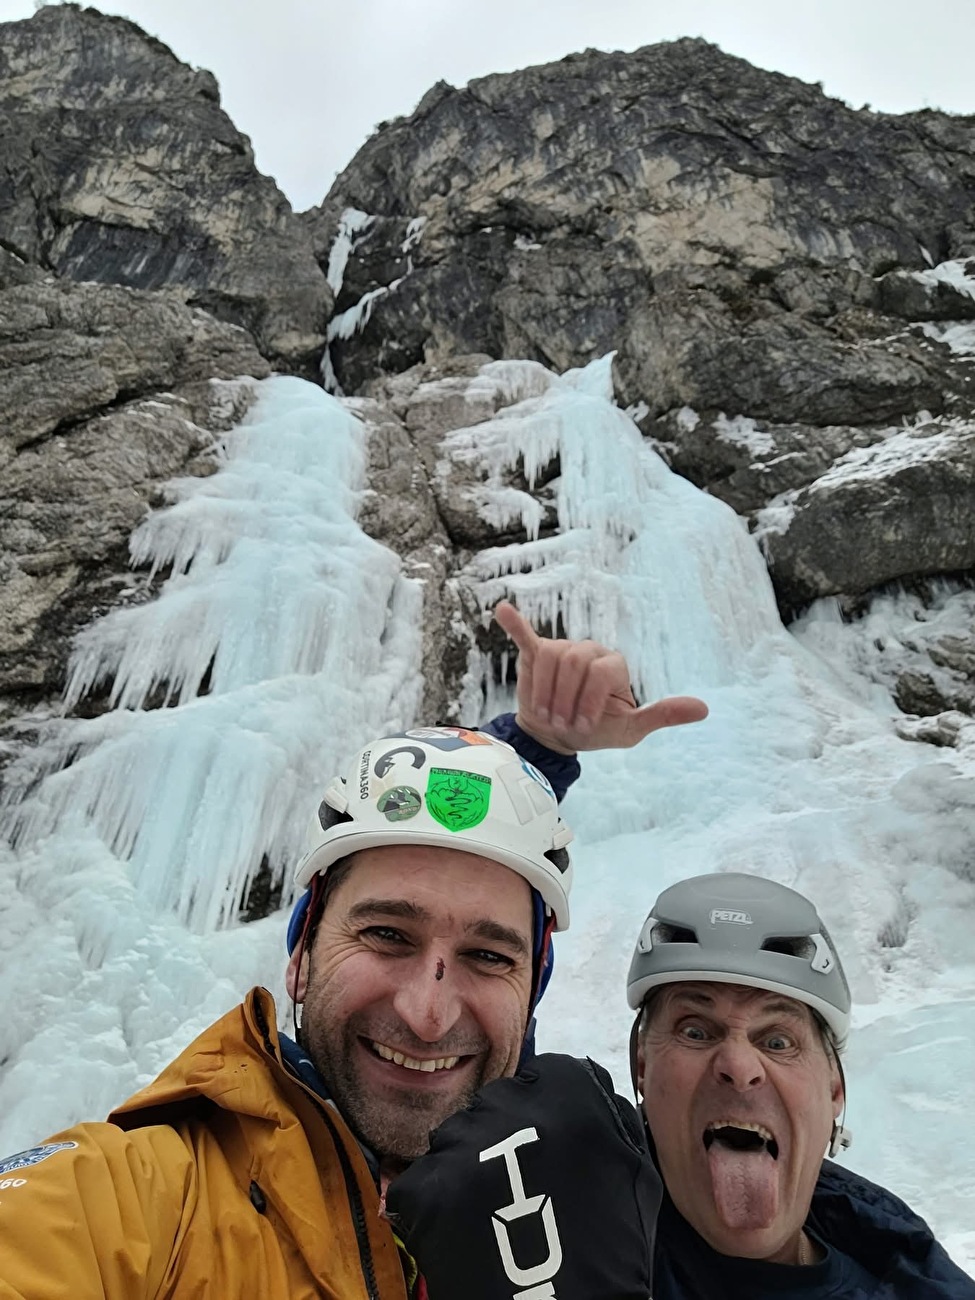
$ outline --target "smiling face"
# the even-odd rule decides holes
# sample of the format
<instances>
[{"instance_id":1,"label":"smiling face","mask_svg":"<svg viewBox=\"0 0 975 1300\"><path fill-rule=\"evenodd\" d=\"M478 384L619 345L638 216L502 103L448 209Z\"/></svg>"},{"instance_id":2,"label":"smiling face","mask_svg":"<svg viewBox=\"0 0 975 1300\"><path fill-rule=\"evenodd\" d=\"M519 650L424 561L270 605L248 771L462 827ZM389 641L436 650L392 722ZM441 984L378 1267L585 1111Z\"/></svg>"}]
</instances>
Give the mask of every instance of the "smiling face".
<instances>
[{"instance_id":1,"label":"smiling face","mask_svg":"<svg viewBox=\"0 0 975 1300\"><path fill-rule=\"evenodd\" d=\"M479 856L448 848L402 845L361 850L348 874L329 897L310 953L299 968L294 957L288 969L288 993L303 1004L302 1041L344 1116L360 1137L380 1156L413 1159L427 1150L430 1131L467 1102L482 1084L515 1071L526 1029L532 980L532 906L528 883L509 868Z\"/></svg>"},{"instance_id":2,"label":"smiling face","mask_svg":"<svg viewBox=\"0 0 975 1300\"><path fill-rule=\"evenodd\" d=\"M842 1110L842 1087L835 1061L829 1056L811 1012L804 1004L765 990L713 983L688 983L665 986L654 1001L639 1037L638 1070L646 1116L657 1150L661 1173L676 1208L718 1253L797 1264L802 1230L834 1120Z\"/></svg>"}]
</instances>

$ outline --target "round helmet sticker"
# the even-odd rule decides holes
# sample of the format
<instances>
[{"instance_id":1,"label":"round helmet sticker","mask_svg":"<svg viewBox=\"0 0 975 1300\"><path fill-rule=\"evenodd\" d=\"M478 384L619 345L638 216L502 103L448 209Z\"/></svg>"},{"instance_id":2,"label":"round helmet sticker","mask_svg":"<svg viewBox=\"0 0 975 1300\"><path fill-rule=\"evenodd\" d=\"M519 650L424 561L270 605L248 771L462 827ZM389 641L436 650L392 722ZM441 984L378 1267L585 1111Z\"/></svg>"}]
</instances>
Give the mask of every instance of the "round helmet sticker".
<instances>
[{"instance_id":1,"label":"round helmet sticker","mask_svg":"<svg viewBox=\"0 0 975 1300\"><path fill-rule=\"evenodd\" d=\"M419 812L422 806L420 793L411 786L397 786L384 793L378 800L378 810L391 822L403 821L415 817Z\"/></svg>"},{"instance_id":2,"label":"round helmet sticker","mask_svg":"<svg viewBox=\"0 0 975 1300\"><path fill-rule=\"evenodd\" d=\"M489 809L491 778L480 774L444 768L432 768L428 780L426 794L426 805L431 816L450 831L460 831L469 829L479 824L486 816Z\"/></svg>"}]
</instances>

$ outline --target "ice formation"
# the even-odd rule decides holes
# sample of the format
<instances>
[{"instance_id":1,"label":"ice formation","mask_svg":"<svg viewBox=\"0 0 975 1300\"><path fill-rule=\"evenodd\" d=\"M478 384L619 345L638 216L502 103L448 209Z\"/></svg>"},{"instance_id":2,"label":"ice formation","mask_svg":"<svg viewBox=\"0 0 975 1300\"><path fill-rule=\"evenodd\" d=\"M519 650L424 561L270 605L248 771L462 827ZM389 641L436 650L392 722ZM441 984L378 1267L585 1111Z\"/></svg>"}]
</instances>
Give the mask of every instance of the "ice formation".
<instances>
[{"instance_id":1,"label":"ice formation","mask_svg":"<svg viewBox=\"0 0 975 1300\"><path fill-rule=\"evenodd\" d=\"M91 827L114 854L129 861L132 879L151 908L170 910L195 930L208 931L236 915L249 883L265 858L279 873L297 854L317 789L358 735L413 716L419 697L419 585L400 576L398 557L363 534L353 522L364 473L364 426L337 401L303 380L280 378L265 381L250 417L222 444L220 472L171 484L175 504L150 516L132 538L133 562L172 570L156 600L109 614L78 638L65 693L70 706L107 679L112 710L100 718L56 724L10 782L37 786L12 812L14 836L21 845ZM150 699L180 707L145 709Z\"/></svg>"},{"instance_id":2,"label":"ice formation","mask_svg":"<svg viewBox=\"0 0 975 1300\"><path fill-rule=\"evenodd\" d=\"M485 608L508 593L534 618L615 643L628 657L640 696L697 692L712 706L705 725L656 735L634 750L584 756L584 776L564 808L577 833L573 927L560 941L556 974L541 1011L540 1044L601 1058L627 1087L625 973L642 918L658 890L687 874L724 868L757 871L804 890L818 902L844 954L858 1009L849 1057L851 1165L910 1199L967 1267L975 1269L975 1154L970 1123L975 1073L975 969L971 949L975 759L970 749L938 750L897 738L888 694L863 684L863 659L844 651L832 669L812 637L783 630L757 545L728 507L671 474L612 400L609 359L558 378L534 363L494 363L476 378L501 409L494 419L448 436L442 453L480 471L473 499L487 517L522 520L528 540L473 556L466 577ZM96 721L59 723L19 770L27 782L16 812L22 846L0 857L0 949L10 1013L0 1024L0 1149L15 1149L74 1119L104 1113L253 982L280 979L284 917L229 929L247 872L265 854L279 862L294 853L317 780L370 729L412 716L419 698L417 589L401 577L396 559L360 534L353 520L361 480L362 430L338 403L299 381L271 380L251 420L227 439L219 474L177 487L177 504L146 522L133 544L144 559L174 568L156 601L97 623L79 643L71 692L110 679L117 708ZM544 474L559 530L547 536L542 513L504 475L517 464L530 482ZM472 672L465 705L478 704L484 683ZM168 690L173 707L146 711L140 705ZM860 631L830 624L834 647Z\"/></svg>"}]
</instances>

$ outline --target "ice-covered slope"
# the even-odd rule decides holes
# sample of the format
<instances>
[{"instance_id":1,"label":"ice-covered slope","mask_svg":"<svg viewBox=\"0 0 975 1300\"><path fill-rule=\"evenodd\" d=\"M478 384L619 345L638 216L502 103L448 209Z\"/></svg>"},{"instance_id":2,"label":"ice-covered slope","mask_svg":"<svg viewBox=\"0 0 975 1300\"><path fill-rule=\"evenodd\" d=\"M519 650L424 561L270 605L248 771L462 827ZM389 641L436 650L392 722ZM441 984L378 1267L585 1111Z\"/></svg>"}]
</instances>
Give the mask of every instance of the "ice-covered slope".
<instances>
[{"instance_id":1,"label":"ice-covered slope","mask_svg":"<svg viewBox=\"0 0 975 1300\"><path fill-rule=\"evenodd\" d=\"M867 696L781 628L761 555L732 510L670 473L611 400L608 360L559 378L528 362L487 366L477 381L516 400L489 423L449 435L444 454L481 467L483 511L535 520L530 497L502 484L503 465L545 466L558 454L562 477L553 485L561 533L475 555L466 576L485 605L507 592L534 615L562 614L569 633L611 639L628 655L640 694L701 693L712 706L707 724L647 740L638 750L591 756L565 811L578 833L574 929L560 940L557 974L541 1013L542 1044L602 1057L624 1084L628 1021L622 981L647 905L664 885L700 870L754 870L804 890L818 902L845 956L858 1008L848 1067L853 1166L904 1194L974 1269L975 1140L969 1135L975 1073L975 962L973 958L975 769L970 750L937 750L898 738L884 698ZM353 521L362 433L338 403L299 381L267 381L254 419L227 439L225 466L212 479L180 489L178 505L145 525L141 553L178 568L155 603L97 623L79 649L75 681L115 673L119 703L130 705L93 722L61 723L13 776L40 782L15 812L23 844L0 861L0 941L9 1010L0 1029L0 1148L16 1148L80 1116L104 1113L253 981L277 985L283 960L283 916L221 932L212 927L234 910L244 885L241 868L296 845L306 803L339 757L380 725L407 717L417 702L415 596L391 555L364 539ZM136 710L153 682L187 682L184 702L152 713ZM208 695L189 699L214 654ZM208 642L211 610L227 613ZM480 694L473 673L466 707Z\"/></svg>"}]
</instances>

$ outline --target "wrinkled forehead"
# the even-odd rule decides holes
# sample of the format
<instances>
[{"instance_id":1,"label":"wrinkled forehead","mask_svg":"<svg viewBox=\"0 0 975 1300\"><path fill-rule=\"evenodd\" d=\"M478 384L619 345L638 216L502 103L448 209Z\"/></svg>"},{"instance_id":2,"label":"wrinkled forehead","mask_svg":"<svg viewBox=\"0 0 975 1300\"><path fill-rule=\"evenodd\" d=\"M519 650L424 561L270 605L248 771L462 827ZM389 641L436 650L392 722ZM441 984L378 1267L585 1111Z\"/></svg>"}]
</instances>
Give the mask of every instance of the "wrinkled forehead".
<instances>
[{"instance_id":1,"label":"wrinkled forehead","mask_svg":"<svg viewBox=\"0 0 975 1300\"><path fill-rule=\"evenodd\" d=\"M660 1015L697 1010L720 1019L728 1015L746 1015L750 1018L783 1017L813 1025L814 1018L811 1010L806 1004L777 992L743 985L698 981L688 981L665 985L655 990L646 1004L649 1014L655 1019Z\"/></svg>"}]
</instances>

